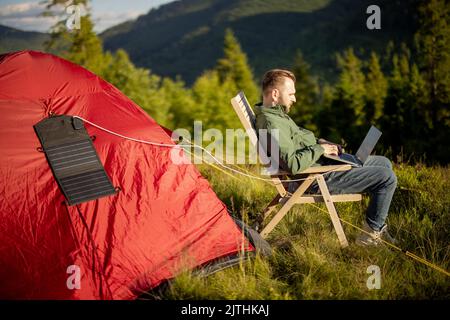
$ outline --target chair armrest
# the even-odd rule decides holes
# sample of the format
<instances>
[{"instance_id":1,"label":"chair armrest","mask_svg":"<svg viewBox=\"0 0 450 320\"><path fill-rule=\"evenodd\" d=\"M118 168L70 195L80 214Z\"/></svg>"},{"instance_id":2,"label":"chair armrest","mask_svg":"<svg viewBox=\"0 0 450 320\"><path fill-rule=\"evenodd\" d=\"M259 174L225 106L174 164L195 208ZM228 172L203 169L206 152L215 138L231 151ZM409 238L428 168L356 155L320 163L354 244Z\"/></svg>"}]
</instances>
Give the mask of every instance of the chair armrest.
<instances>
[{"instance_id":1,"label":"chair armrest","mask_svg":"<svg viewBox=\"0 0 450 320\"><path fill-rule=\"evenodd\" d=\"M298 173L299 174L309 174L320 173L324 173L332 171L347 171L351 169L351 165L347 164L343 165L333 165L321 166L311 167ZM283 176L285 175L290 176L294 176L292 173L280 170L280 171L275 174L271 174L271 176Z\"/></svg>"},{"instance_id":2,"label":"chair armrest","mask_svg":"<svg viewBox=\"0 0 450 320\"><path fill-rule=\"evenodd\" d=\"M285 171L281 170L280 170L276 173L271 174L269 175L273 177L282 176L292 176L292 173L290 172Z\"/></svg>"},{"instance_id":3,"label":"chair armrest","mask_svg":"<svg viewBox=\"0 0 450 320\"><path fill-rule=\"evenodd\" d=\"M311 167L305 170L300 172L299 174L318 173L325 173L331 171L347 171L351 169L351 165L350 164L347 164L343 165L331 165L323 166Z\"/></svg>"}]
</instances>

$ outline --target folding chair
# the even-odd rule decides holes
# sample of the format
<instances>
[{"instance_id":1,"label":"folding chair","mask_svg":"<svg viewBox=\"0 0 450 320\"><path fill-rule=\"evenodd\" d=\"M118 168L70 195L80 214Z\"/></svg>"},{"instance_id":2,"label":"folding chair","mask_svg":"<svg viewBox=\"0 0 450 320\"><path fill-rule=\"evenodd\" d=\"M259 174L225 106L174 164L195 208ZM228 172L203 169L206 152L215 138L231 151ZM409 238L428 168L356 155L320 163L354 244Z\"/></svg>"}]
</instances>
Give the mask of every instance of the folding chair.
<instances>
[{"instance_id":1,"label":"folding chair","mask_svg":"<svg viewBox=\"0 0 450 320\"><path fill-rule=\"evenodd\" d=\"M291 194L286 190L287 184L283 184L280 179L299 177L299 174L294 176L290 173L279 170L276 172L268 173L278 192L274 199L267 206L262 215L262 221L266 220L279 203L281 207L260 233L264 239L269 234L295 204L325 202L328 212L340 243L343 248L349 245L339 219L334 203L339 202L362 201L362 194L350 194L330 195L327 185L322 174L331 171L346 171L351 169L351 165L329 165L324 166L311 167L301 172L300 177L307 179L302 181L298 188ZM241 92L231 99L231 103L241 122L247 132L250 141L257 150L259 158L262 163L269 163L267 153L258 137L256 130L256 120L255 115L250 105L243 92ZM305 195L304 193L314 181L317 181L321 194L315 195Z\"/></svg>"}]
</instances>

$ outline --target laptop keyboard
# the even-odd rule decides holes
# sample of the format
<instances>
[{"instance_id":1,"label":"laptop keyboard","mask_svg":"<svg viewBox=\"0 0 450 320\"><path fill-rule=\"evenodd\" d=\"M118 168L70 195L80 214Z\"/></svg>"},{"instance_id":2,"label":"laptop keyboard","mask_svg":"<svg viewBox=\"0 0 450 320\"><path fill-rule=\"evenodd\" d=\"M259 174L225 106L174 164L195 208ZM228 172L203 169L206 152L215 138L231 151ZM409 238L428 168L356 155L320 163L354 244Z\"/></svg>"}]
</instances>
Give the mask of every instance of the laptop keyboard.
<instances>
[{"instance_id":1,"label":"laptop keyboard","mask_svg":"<svg viewBox=\"0 0 450 320\"><path fill-rule=\"evenodd\" d=\"M345 159L344 160L353 162L357 164L361 164L361 162L355 155L347 154L341 154L340 157L341 159Z\"/></svg>"}]
</instances>

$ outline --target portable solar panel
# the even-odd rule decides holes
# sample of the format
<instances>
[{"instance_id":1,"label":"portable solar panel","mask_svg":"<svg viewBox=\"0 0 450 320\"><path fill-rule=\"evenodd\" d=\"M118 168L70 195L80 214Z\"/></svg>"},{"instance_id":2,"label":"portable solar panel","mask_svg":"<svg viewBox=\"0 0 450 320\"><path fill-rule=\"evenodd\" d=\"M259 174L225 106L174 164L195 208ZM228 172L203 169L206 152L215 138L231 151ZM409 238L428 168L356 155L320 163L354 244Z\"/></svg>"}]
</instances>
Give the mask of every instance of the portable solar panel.
<instances>
[{"instance_id":1,"label":"portable solar panel","mask_svg":"<svg viewBox=\"0 0 450 320\"><path fill-rule=\"evenodd\" d=\"M69 205L73 205L111 195L116 193L116 191L107 175L95 149L91 139L86 130L82 120L66 115L48 117L33 126L38 136L47 159L55 178L63 193Z\"/></svg>"}]
</instances>

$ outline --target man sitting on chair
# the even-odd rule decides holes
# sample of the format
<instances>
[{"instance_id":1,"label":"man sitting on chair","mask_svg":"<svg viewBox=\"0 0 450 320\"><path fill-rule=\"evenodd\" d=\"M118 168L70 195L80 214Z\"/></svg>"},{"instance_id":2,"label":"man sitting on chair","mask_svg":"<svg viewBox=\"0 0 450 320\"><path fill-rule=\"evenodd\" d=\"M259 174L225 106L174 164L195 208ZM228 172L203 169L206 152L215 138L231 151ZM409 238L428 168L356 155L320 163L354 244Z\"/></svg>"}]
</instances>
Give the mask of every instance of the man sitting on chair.
<instances>
[{"instance_id":1,"label":"man sitting on chair","mask_svg":"<svg viewBox=\"0 0 450 320\"><path fill-rule=\"evenodd\" d=\"M269 71L263 76L262 89L263 102L255 105L256 129L265 129L269 130L278 129L278 142L280 150L280 162L285 165L290 172L295 175L312 166L320 165L324 159L320 157L324 154L332 154L337 155L341 147L322 139L317 140L312 132L298 126L287 114L292 106L296 101L295 78L293 73L287 70L275 69ZM382 239L392 243L396 243L395 239L389 235L385 222L393 195L397 184L397 179L392 169L392 163L384 156L369 156L363 166L346 171L325 173L324 177L331 194L369 193L371 198L367 211L364 226L366 232L358 237L357 243L364 245L375 245L380 244ZM319 188L316 181L309 188L310 193L318 193Z\"/></svg>"}]
</instances>

